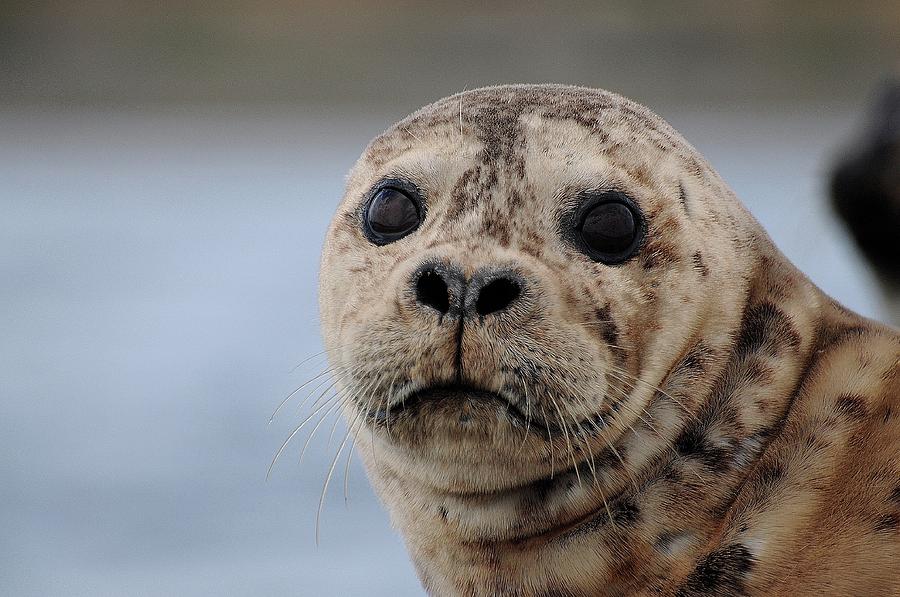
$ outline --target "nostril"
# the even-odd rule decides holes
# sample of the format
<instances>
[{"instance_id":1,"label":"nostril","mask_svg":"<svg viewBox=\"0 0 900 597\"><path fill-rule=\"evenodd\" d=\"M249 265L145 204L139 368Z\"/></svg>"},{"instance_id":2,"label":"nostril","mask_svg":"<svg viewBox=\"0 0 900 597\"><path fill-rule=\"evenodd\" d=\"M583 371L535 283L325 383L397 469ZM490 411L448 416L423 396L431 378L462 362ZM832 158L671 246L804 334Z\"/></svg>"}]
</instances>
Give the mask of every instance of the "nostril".
<instances>
[{"instance_id":1,"label":"nostril","mask_svg":"<svg viewBox=\"0 0 900 597\"><path fill-rule=\"evenodd\" d=\"M416 285L416 298L420 303L435 309L445 316L449 311L449 292L448 287L444 279L435 270L427 270L419 276Z\"/></svg>"},{"instance_id":2,"label":"nostril","mask_svg":"<svg viewBox=\"0 0 900 597\"><path fill-rule=\"evenodd\" d=\"M505 309L518 298L521 293L521 288L519 284L511 279L503 278L499 278L492 281L483 287L480 292L476 304L476 312L482 317L495 312L501 311Z\"/></svg>"}]
</instances>

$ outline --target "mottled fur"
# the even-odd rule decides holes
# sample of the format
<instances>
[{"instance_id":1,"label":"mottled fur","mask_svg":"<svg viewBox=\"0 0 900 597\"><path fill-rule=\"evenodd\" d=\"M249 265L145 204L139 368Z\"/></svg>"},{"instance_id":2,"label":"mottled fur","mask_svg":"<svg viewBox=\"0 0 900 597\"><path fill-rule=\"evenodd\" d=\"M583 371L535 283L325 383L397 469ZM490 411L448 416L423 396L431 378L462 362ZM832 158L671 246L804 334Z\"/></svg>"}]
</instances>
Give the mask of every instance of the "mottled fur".
<instances>
[{"instance_id":1,"label":"mottled fur","mask_svg":"<svg viewBox=\"0 0 900 597\"><path fill-rule=\"evenodd\" d=\"M344 406L372 481L403 535L425 588L435 595L874 595L900 592L900 340L896 332L848 311L827 297L786 260L705 160L667 124L645 108L607 91L558 86L508 86L474 90L441 100L401 121L372 142L349 176L347 193L328 233L321 271L321 313L326 344L346 397ZM463 324L417 305L410 277L424 262L449 264L469 275L482 268L512 267L524 281L522 296L505 312ZM593 262L566 240L566 218L587 190L620 189L633 198L647 218L646 239L635 257L616 267ZM428 212L419 230L382 248L369 243L361 229L362 206L370 189L384 177L404 178L421 190ZM507 397L527 422L496 401L457 397L404 409L395 406L416 389L461 380ZM358 416L391 405L395 414L384 421Z\"/></svg>"}]
</instances>

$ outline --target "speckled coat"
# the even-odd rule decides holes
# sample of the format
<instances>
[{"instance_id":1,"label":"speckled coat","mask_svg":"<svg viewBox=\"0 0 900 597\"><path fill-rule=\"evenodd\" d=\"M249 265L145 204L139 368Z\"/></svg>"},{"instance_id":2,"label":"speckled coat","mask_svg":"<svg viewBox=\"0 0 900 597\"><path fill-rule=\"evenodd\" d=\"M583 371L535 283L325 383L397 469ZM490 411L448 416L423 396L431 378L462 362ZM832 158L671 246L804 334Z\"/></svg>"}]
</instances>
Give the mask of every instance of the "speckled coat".
<instances>
[{"instance_id":1,"label":"speckled coat","mask_svg":"<svg viewBox=\"0 0 900 597\"><path fill-rule=\"evenodd\" d=\"M338 374L341 404L374 485L403 536L425 589L434 595L900 595L900 339L896 331L854 314L827 297L787 261L706 161L666 123L642 106L606 91L560 86L503 86L470 91L438 101L398 123L372 142L348 177L347 192L327 235L321 270L321 316L329 357ZM492 267L514 270L523 282L521 295L509 309L488 317L443 316L418 304L413 286L423 262L457 267L467 279ZM647 231L633 258L614 266L593 261L571 242L571 215L587 192L615 189L639 205ZM423 221L414 234L378 247L363 234L363 209L374 188L385 179L402 180L422 197ZM405 401L421 389L462 382L490 393L491 399L462 395L407 406Z\"/></svg>"}]
</instances>

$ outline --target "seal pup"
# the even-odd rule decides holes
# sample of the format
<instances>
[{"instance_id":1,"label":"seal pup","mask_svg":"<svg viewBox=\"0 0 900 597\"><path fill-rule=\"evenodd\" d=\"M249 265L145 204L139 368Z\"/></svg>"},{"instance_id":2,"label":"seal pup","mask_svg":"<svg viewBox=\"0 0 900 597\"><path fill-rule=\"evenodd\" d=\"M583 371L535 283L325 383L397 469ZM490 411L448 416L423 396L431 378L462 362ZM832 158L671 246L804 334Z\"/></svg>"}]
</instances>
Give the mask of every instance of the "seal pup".
<instances>
[{"instance_id":1,"label":"seal pup","mask_svg":"<svg viewBox=\"0 0 900 597\"><path fill-rule=\"evenodd\" d=\"M486 87L440 100L407 117L371 142L348 177L346 194L327 233L320 273L320 310L325 345L338 379L340 402L372 483L404 539L423 585L433 595L885 595L900 592L900 338L895 331L856 315L826 296L788 262L703 157L652 111L607 91L552 85Z\"/></svg>"}]
</instances>

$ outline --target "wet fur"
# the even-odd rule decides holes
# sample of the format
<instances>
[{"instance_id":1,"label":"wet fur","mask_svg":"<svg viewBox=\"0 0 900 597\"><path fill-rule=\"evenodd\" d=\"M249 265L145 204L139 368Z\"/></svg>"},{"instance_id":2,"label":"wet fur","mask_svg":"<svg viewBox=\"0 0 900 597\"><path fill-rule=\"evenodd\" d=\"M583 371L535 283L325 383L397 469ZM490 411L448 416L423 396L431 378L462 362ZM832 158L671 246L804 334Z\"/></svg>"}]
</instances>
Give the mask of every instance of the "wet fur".
<instances>
[{"instance_id":1,"label":"wet fur","mask_svg":"<svg viewBox=\"0 0 900 597\"><path fill-rule=\"evenodd\" d=\"M347 193L328 232L321 268L321 315L329 358L339 373L343 405L373 484L403 535L424 587L434 595L655 595L892 594L900 591L900 340L896 332L846 310L823 294L786 260L705 160L667 124L644 107L606 91L557 86L505 86L470 91L438 101L401 121L372 142L348 177ZM522 297L507 313L460 326L416 305L409 276L426 261L459 266L468 276L481 267L513 267L526 282ZM615 267L593 262L566 241L566 218L585 191L619 189L634 199L647 219L647 237L635 258ZM414 235L378 248L361 233L361 207L374 184L389 176L413 183L425 197L427 217ZM398 402L420 387L461 381L512 397L528 424L491 401L457 399L402 408ZM386 424L367 418L366 412L394 405Z\"/></svg>"}]
</instances>

